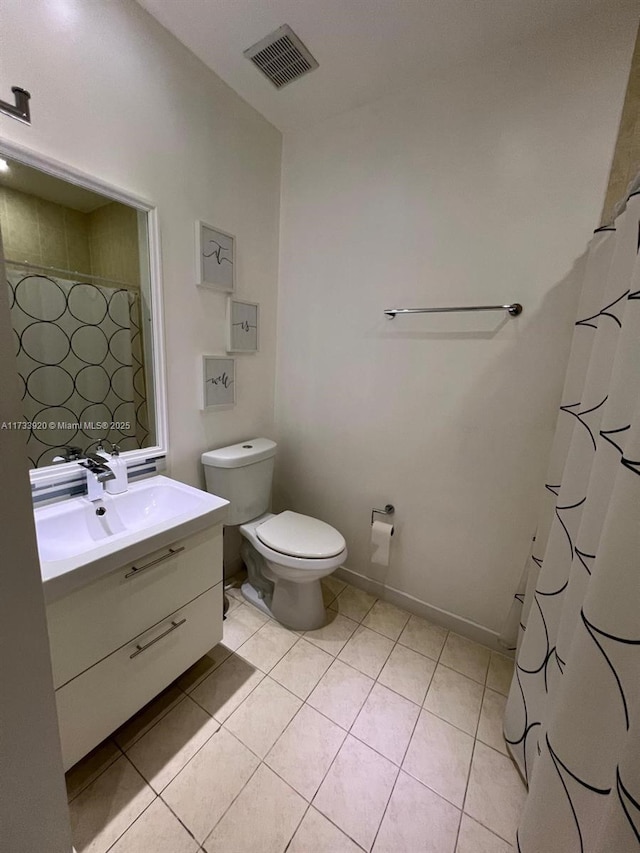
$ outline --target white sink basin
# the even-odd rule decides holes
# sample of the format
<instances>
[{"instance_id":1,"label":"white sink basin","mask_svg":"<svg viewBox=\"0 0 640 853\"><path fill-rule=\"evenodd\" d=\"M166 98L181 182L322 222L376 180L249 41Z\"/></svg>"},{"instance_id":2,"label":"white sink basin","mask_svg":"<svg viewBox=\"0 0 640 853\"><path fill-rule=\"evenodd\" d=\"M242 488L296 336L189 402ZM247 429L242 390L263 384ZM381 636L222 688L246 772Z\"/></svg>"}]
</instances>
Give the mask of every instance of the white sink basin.
<instances>
[{"instance_id":1,"label":"white sink basin","mask_svg":"<svg viewBox=\"0 0 640 853\"><path fill-rule=\"evenodd\" d=\"M91 503L83 496L34 510L38 546L45 597L49 601L57 598L115 568L225 519L228 501L163 476L156 476L129 484L128 491L120 495L105 494L101 502ZM107 511L101 516L96 513L99 507Z\"/></svg>"}]
</instances>

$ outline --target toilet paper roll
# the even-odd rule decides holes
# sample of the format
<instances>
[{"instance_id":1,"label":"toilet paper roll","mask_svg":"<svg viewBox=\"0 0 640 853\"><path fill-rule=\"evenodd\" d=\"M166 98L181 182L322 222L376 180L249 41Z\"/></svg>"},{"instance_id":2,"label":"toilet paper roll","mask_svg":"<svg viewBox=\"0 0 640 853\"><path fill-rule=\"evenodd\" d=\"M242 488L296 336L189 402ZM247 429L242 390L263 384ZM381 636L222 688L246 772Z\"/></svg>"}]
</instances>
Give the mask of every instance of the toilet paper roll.
<instances>
[{"instance_id":1,"label":"toilet paper roll","mask_svg":"<svg viewBox=\"0 0 640 853\"><path fill-rule=\"evenodd\" d=\"M371 527L371 541L372 549L371 562L378 565L385 566L389 566L389 559L391 540L394 530L394 526L388 523L375 520Z\"/></svg>"}]
</instances>

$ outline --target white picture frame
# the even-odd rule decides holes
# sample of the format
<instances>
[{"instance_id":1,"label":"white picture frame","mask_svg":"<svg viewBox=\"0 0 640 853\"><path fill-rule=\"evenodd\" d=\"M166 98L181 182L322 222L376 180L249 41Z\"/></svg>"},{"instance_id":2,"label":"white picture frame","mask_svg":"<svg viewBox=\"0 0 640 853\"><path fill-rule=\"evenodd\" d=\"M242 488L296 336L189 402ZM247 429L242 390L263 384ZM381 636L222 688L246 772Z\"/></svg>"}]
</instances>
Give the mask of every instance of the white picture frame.
<instances>
[{"instance_id":1,"label":"white picture frame","mask_svg":"<svg viewBox=\"0 0 640 853\"><path fill-rule=\"evenodd\" d=\"M233 294L235 287L236 239L234 235L223 231L199 219L196 223L196 255L197 285L203 287Z\"/></svg>"},{"instance_id":2,"label":"white picture frame","mask_svg":"<svg viewBox=\"0 0 640 853\"><path fill-rule=\"evenodd\" d=\"M202 410L229 408L236 404L236 385L235 358L228 356L202 355Z\"/></svg>"},{"instance_id":3,"label":"white picture frame","mask_svg":"<svg viewBox=\"0 0 640 853\"><path fill-rule=\"evenodd\" d=\"M256 353L259 349L259 304L233 298L229 298L227 302L227 353Z\"/></svg>"}]
</instances>

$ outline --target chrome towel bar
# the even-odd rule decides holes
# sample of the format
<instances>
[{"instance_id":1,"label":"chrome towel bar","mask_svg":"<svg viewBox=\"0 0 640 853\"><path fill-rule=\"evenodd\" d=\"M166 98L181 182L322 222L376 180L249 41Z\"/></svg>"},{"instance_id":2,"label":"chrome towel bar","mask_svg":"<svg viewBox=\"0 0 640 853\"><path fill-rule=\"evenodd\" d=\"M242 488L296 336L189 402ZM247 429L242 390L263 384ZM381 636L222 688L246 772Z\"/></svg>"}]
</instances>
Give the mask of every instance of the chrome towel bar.
<instances>
[{"instance_id":1,"label":"chrome towel bar","mask_svg":"<svg viewBox=\"0 0 640 853\"><path fill-rule=\"evenodd\" d=\"M523 308L521 304L517 303L502 305L478 306L443 307L439 308L393 308L387 309L383 312L389 319L393 319L400 314L431 313L465 312L506 310L510 316L517 316L522 312Z\"/></svg>"}]
</instances>

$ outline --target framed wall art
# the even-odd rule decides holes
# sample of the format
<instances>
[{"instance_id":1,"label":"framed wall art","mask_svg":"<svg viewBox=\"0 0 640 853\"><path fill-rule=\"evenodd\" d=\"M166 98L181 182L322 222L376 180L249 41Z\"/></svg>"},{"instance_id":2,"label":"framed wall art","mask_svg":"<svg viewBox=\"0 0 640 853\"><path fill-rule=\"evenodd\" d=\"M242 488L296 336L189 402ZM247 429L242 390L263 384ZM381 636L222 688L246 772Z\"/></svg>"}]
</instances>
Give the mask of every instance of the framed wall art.
<instances>
[{"instance_id":1,"label":"framed wall art","mask_svg":"<svg viewBox=\"0 0 640 853\"><path fill-rule=\"evenodd\" d=\"M231 293L235 290L235 237L201 221L196 221L196 247L197 285Z\"/></svg>"},{"instance_id":2,"label":"framed wall art","mask_svg":"<svg viewBox=\"0 0 640 853\"><path fill-rule=\"evenodd\" d=\"M208 409L234 406L236 401L235 359L231 357L202 355L202 409Z\"/></svg>"},{"instance_id":3,"label":"framed wall art","mask_svg":"<svg viewBox=\"0 0 640 853\"><path fill-rule=\"evenodd\" d=\"M254 353L258 351L259 343L259 307L257 303L247 302L229 298L227 306L227 352Z\"/></svg>"}]
</instances>

